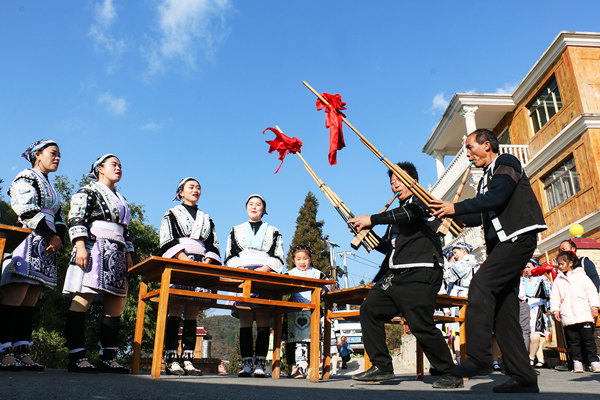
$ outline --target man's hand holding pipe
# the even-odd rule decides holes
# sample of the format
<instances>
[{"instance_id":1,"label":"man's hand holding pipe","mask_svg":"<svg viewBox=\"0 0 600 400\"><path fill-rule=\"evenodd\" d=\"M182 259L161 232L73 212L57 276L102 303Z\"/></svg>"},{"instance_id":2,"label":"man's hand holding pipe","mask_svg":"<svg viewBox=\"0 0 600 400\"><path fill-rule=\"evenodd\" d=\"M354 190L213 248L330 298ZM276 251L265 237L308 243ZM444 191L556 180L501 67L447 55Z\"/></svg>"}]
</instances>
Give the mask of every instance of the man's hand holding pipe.
<instances>
[{"instance_id":1,"label":"man's hand holding pipe","mask_svg":"<svg viewBox=\"0 0 600 400\"><path fill-rule=\"evenodd\" d=\"M454 203L450 201L436 200L431 200L430 204L427 206L434 211L433 215L438 218L455 215L455 210Z\"/></svg>"}]
</instances>

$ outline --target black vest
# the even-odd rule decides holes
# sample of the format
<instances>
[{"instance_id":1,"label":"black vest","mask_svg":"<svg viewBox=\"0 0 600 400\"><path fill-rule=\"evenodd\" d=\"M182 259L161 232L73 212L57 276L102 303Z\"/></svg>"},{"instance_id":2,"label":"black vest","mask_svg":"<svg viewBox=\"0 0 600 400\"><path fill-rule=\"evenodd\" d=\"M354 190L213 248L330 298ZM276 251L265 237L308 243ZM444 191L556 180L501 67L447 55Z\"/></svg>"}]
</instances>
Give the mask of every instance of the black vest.
<instances>
[{"instance_id":1,"label":"black vest","mask_svg":"<svg viewBox=\"0 0 600 400\"><path fill-rule=\"evenodd\" d=\"M532 190L529 179L525 172L521 169L521 175L516 187L508 202L497 209L492 211L482 213L482 218L485 235L488 246L490 246L489 239L496 238L502 242L511 241L519 235L525 233L536 233L547 229L539 203ZM515 157L509 154L503 154L497 158L485 169L484 174L478 185L477 194L485 194L487 191L487 187L493 176L497 167L496 164L500 157Z\"/></svg>"}]
</instances>

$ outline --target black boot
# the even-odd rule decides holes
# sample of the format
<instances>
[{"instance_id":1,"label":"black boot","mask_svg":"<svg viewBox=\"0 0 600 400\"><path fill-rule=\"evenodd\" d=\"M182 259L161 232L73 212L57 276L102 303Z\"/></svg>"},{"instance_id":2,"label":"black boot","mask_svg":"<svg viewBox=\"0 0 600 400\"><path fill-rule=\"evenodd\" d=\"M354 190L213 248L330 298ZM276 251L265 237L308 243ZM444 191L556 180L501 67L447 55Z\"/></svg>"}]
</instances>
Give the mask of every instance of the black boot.
<instances>
[{"instance_id":1,"label":"black boot","mask_svg":"<svg viewBox=\"0 0 600 400\"><path fill-rule=\"evenodd\" d=\"M125 374L129 374L129 369L126 367L118 363L116 359L116 346L117 342L120 317L114 317L104 316L100 332L100 341L99 343L101 347L100 354L100 360L98 367L99 372Z\"/></svg>"},{"instance_id":2,"label":"black boot","mask_svg":"<svg viewBox=\"0 0 600 400\"><path fill-rule=\"evenodd\" d=\"M15 356L22 365L24 370L29 371L34 371L39 372L44 371L45 366L32 360L30 354L31 340L32 336L34 307L27 307L21 306L17 315L14 334L14 346Z\"/></svg>"},{"instance_id":3,"label":"black boot","mask_svg":"<svg viewBox=\"0 0 600 400\"><path fill-rule=\"evenodd\" d=\"M85 312L77 312L69 310L67 314L65 329L66 340L69 351L69 357L68 372L97 373L96 369L89 361L86 356L84 336L85 320Z\"/></svg>"},{"instance_id":4,"label":"black boot","mask_svg":"<svg viewBox=\"0 0 600 400\"><path fill-rule=\"evenodd\" d=\"M19 307L0 304L0 370L9 371L19 371L23 369L20 362L16 358L14 354L13 343L14 334Z\"/></svg>"}]
</instances>

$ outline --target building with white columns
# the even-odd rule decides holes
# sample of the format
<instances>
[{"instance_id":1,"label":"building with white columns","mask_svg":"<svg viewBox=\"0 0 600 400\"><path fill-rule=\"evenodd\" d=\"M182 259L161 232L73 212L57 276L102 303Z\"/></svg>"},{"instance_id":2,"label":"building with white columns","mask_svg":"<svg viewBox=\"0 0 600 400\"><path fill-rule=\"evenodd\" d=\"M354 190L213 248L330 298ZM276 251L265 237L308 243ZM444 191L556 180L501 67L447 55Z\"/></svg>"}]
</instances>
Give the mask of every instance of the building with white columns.
<instances>
[{"instance_id":1,"label":"building with white columns","mask_svg":"<svg viewBox=\"0 0 600 400\"><path fill-rule=\"evenodd\" d=\"M532 187L541 205L549 229L539 235L537 256L544 260L553 258L561 241L570 237L569 228L573 223L580 223L585 229L584 237L600 238L600 33L572 32L562 30L512 94L490 94L456 93L422 150L435 159L439 180L429 189L436 198L452 200L468 165L464 143L467 134L478 128L491 129L499 137L501 153L510 153L519 158L531 180ZM445 245L449 246L456 241L464 241L475 246L475 256L482 260L485 256L483 236L480 228L466 229L459 238L445 237ZM482 169L473 169L460 199L474 198L477 185L482 175Z\"/></svg>"}]
</instances>

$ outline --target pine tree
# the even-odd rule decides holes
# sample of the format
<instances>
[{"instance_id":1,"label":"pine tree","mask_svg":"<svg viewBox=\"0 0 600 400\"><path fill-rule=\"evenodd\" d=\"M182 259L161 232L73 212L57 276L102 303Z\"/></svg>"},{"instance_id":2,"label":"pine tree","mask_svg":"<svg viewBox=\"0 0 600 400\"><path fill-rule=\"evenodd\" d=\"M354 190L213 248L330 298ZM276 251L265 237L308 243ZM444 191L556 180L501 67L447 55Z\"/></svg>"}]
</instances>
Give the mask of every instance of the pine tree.
<instances>
[{"instance_id":1,"label":"pine tree","mask_svg":"<svg viewBox=\"0 0 600 400\"><path fill-rule=\"evenodd\" d=\"M296 223L296 227L295 231L286 260L287 270L294 268L293 259L293 249L298 245L309 245L312 251L312 266L317 269L321 270L327 277L331 277L331 268L329 252L326 241L329 235L323 235L323 229L324 221L317 221L316 216L319 203L313 193L309 191L305 199L304 203L299 210L299 214Z\"/></svg>"}]
</instances>

